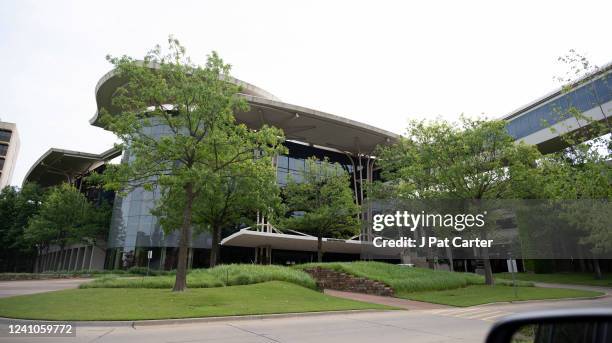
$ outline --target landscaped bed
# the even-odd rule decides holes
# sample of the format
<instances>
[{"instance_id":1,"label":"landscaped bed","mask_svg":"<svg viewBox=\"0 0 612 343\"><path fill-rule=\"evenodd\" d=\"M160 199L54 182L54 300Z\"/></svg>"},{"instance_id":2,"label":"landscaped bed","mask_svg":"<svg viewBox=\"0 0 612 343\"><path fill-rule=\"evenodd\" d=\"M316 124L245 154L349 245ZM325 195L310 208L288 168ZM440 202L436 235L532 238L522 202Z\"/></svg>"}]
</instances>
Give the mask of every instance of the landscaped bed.
<instances>
[{"instance_id":1,"label":"landscaped bed","mask_svg":"<svg viewBox=\"0 0 612 343\"><path fill-rule=\"evenodd\" d=\"M324 263L314 263L295 266L299 269L307 269L317 267L328 268L361 277L365 277L382 282L393 288L396 297L454 306L469 306L495 302L547 299L576 298L587 298L601 295L603 293L570 289L533 287L533 282L516 280L517 290L517 296L515 296L512 281L497 277L495 286L484 285L484 277L475 274L434 270L422 268L414 268L379 262L364 262Z\"/></svg>"},{"instance_id":2,"label":"landscaped bed","mask_svg":"<svg viewBox=\"0 0 612 343\"><path fill-rule=\"evenodd\" d=\"M473 273L453 272L420 268L415 268L380 262L370 262L361 261L357 262L323 263L313 263L298 265L294 268L303 269L307 269L317 267L317 266L347 273L356 276L363 277L382 282L393 288L396 294L410 293L412 292L454 289L471 285L477 285L484 284L484 277ZM533 284L529 282L519 282L519 286L532 286ZM499 283L506 284L512 283L507 280L498 280Z\"/></svg>"},{"instance_id":3,"label":"landscaped bed","mask_svg":"<svg viewBox=\"0 0 612 343\"><path fill-rule=\"evenodd\" d=\"M182 318L280 313L376 309L394 309L387 306L365 303L328 296L320 292L280 280L249 285L225 287L189 289L185 292L176 293L168 289L95 288L66 290L30 295L19 296L0 299L0 317L54 320L137 320L171 318Z\"/></svg>"},{"instance_id":4,"label":"landscaped bed","mask_svg":"<svg viewBox=\"0 0 612 343\"><path fill-rule=\"evenodd\" d=\"M210 269L199 269L190 271L187 277L187 284L188 288L206 288L239 285L254 284L269 281L283 281L293 283L307 288L316 289L316 283L308 274L300 270L274 265L232 264L228 265L223 265ZM113 275L111 276L105 276L88 283L82 284L79 288L152 288L171 289L174 283L175 275L170 275L146 277L145 276L124 278Z\"/></svg>"}]
</instances>

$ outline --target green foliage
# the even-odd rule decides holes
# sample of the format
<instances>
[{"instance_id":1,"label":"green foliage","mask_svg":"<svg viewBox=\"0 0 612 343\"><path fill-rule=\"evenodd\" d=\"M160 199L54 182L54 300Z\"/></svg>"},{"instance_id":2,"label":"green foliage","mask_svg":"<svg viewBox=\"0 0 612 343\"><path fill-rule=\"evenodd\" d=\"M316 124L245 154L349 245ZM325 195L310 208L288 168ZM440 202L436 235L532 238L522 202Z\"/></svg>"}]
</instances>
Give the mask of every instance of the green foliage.
<instances>
[{"instance_id":1,"label":"green foliage","mask_svg":"<svg viewBox=\"0 0 612 343\"><path fill-rule=\"evenodd\" d=\"M493 199L515 198L525 186L524 182L540 156L536 148L522 143L516 144L506 130L504 121L474 120L462 116L460 123L451 123L443 121L411 121L407 129L406 137L401 139L397 144L380 147L378 153L385 181L391 181L384 185L378 185L393 196L401 198L412 199Z\"/></svg>"},{"instance_id":2,"label":"green foliage","mask_svg":"<svg viewBox=\"0 0 612 343\"><path fill-rule=\"evenodd\" d=\"M378 149L379 165L383 171L383 182L378 182L373 185L371 192L374 197L398 199L456 199L465 200L466 206L479 206L481 200L504 199L524 198L531 188L534 180L532 175L537 173L536 162L541 156L535 146L515 142L514 138L507 133L505 121L493 121L461 117L460 123L452 123L444 121L410 121L406 136L391 146L382 146ZM479 250L483 259L487 284L494 283L487 247ZM489 220L486 226L478 230L479 238L486 239L489 231L497 229L494 220Z\"/></svg>"},{"instance_id":3,"label":"green foliage","mask_svg":"<svg viewBox=\"0 0 612 343\"><path fill-rule=\"evenodd\" d=\"M30 220L39 210L43 194L41 188L34 184L27 183L20 189L13 187L6 187L0 191L0 230L0 246L2 246L0 253L0 271L27 271L32 269L32 262L37 253L36 249L24 236L24 230Z\"/></svg>"},{"instance_id":4,"label":"green foliage","mask_svg":"<svg viewBox=\"0 0 612 343\"><path fill-rule=\"evenodd\" d=\"M284 228L291 229L315 236L319 239L319 261L322 253L320 241L323 237L348 238L359 232L359 221L356 216L359 212L359 206L355 204L348 174L338 164L332 164L327 160L319 161L314 158L309 158L303 173L303 180L298 183L290 178L284 192L289 217L281 221L280 226Z\"/></svg>"},{"instance_id":5,"label":"green foliage","mask_svg":"<svg viewBox=\"0 0 612 343\"><path fill-rule=\"evenodd\" d=\"M180 228L179 255L176 290L184 289L187 254L193 230L211 230L213 238L211 253L211 265L216 262L221 227L239 222L245 212L259 210L266 212L278 202L278 191L273 183L272 156L283 151L281 130L264 126L254 131L236 122L234 113L248 111L248 105L244 97L240 95L240 86L231 81L230 68L215 52L210 54L204 66L195 64L186 56L184 47L175 39L170 36L167 54L158 46L145 56L144 61L138 61L126 56L107 58L115 67L115 72L126 82L115 92L111 108L101 110L105 127L119 136L130 161L108 169L104 175L107 187L125 192L139 186L149 191L158 186L163 194L153 213L159 217L165 232L171 232Z\"/></svg>"},{"instance_id":6,"label":"green foliage","mask_svg":"<svg viewBox=\"0 0 612 343\"><path fill-rule=\"evenodd\" d=\"M231 264L229 265L221 265L214 268L192 270L187 276L187 286L190 288L203 288L240 285L260 283L270 281L283 281L293 283L307 288L316 289L316 283L308 274L302 271L282 266L268 265ZM82 284L79 288L171 288L174 280L170 273L166 274L157 274L161 276L137 277L119 277L116 275L112 275L99 278L89 283ZM145 275L142 270L131 269L129 274L138 274ZM154 275L153 270L149 275Z\"/></svg>"},{"instance_id":7,"label":"green foliage","mask_svg":"<svg viewBox=\"0 0 612 343\"><path fill-rule=\"evenodd\" d=\"M239 264L231 264L229 265L221 265L206 271L228 285L234 285L258 283L270 281L283 281L293 283L307 288L316 289L316 283L308 274L302 271L283 266L269 265ZM204 270L193 271L192 274L200 273L204 272Z\"/></svg>"},{"instance_id":8,"label":"green foliage","mask_svg":"<svg viewBox=\"0 0 612 343\"><path fill-rule=\"evenodd\" d=\"M24 234L26 240L40 247L47 247L52 243L62 248L70 244L93 240L106 233L108 227L103 224L106 220L102 219L109 215L109 207L99 209L94 207L74 186L67 184L50 188L45 194L39 211L29 222Z\"/></svg>"},{"instance_id":9,"label":"green foliage","mask_svg":"<svg viewBox=\"0 0 612 343\"><path fill-rule=\"evenodd\" d=\"M564 112L555 109L560 119L575 118L581 128L564 127L561 131L550 126L551 131L559 133L560 141L567 148L545 156L538 161L539 172L530 190L533 197L552 199L561 208L564 215L558 219L570 224L566 236L573 235L587 252L591 252L595 258L600 254L612 253L612 232L610 228L612 189L612 165L609 160L612 152L612 140L610 136L612 129L608 121L598 122L584 115L573 103L569 103ZM565 93L573 91L578 87L584 87L590 94L592 99L598 99L597 91L592 85L585 85L592 75L601 69L591 64L588 59L571 49L568 54L558 59L569 66L567 76L557 78L562 82L562 89ZM552 237L557 233L554 225L543 225L541 230ZM601 78L608 89L612 91L609 81L612 74L608 72ZM593 107L600 106L595 101Z\"/></svg>"}]
</instances>

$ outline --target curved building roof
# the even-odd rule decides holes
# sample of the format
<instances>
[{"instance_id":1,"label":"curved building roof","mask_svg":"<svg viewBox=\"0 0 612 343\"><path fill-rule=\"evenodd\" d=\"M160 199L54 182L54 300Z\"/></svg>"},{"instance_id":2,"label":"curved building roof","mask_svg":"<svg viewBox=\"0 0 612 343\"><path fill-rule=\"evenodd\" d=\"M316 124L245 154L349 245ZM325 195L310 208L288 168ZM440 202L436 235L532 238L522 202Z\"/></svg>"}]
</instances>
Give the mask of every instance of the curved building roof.
<instances>
[{"instance_id":1,"label":"curved building roof","mask_svg":"<svg viewBox=\"0 0 612 343\"><path fill-rule=\"evenodd\" d=\"M257 129L264 124L272 125L283 130L287 139L294 140L351 153L371 154L375 147L379 144L389 143L399 138L399 135L359 122L335 115L322 112L312 109L282 102L272 94L258 87L232 77L231 82L242 86L242 92L250 105L249 111L236 114L237 121L245 124L252 129ZM91 125L100 126L99 118L100 109L104 108L112 114L120 110L112 106L112 97L117 88L125 82L112 70L101 78L96 87L97 112L90 120Z\"/></svg>"},{"instance_id":2,"label":"curved building roof","mask_svg":"<svg viewBox=\"0 0 612 343\"><path fill-rule=\"evenodd\" d=\"M72 182L76 176L82 175L96 168L105 162L121 155L122 149L112 148L100 154L96 154L53 148L51 148L40 157L32 166L28 171L22 183L33 182L37 183L43 187L53 186L66 182Z\"/></svg>"}]
</instances>

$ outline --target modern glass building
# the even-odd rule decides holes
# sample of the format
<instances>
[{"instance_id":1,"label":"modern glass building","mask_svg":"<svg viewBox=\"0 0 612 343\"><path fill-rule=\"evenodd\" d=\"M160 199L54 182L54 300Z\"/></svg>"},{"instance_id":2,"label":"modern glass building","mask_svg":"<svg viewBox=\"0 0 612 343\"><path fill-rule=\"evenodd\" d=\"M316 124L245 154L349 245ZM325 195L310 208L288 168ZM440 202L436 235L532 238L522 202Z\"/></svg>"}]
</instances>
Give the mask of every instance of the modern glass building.
<instances>
[{"instance_id":1,"label":"modern glass building","mask_svg":"<svg viewBox=\"0 0 612 343\"><path fill-rule=\"evenodd\" d=\"M362 185L375 179L378 174L375 170L372 154L377 145L390 143L399 137L395 134L345 118L303 107L284 103L267 91L237 79L227 80L240 85L251 108L246 112L236 114L237 121L253 129L257 129L265 124L283 129L289 154L276 157L277 180L281 186L285 185L288 177L299 180L307 158L314 156L320 159L326 158L341 165L350 175L356 202L361 203L363 199ZM159 191L146 191L138 188L123 197L117 196L114 203L112 220L107 245L105 268L123 268L133 266L146 266L148 261L152 268L171 269L175 267L178 251L178 233L165 234L157 219L150 212L159 196ZM262 262L264 258L269 263L307 262L315 259L315 237L274 232L268 224L253 228L225 228L224 235L226 239L222 242L221 257L222 262ZM105 109L111 113L116 113L111 101L113 93L124 81L112 71L100 79L96 87L97 110ZM359 236L349 242L330 239L323 244L328 259L354 259L359 257ZM193 237L189 260L193 267L207 266L211 239L208 233L202 233ZM152 136L161 136L169 132L167 128L159 124L147 128ZM102 127L97 114L89 121L93 125ZM130 163L129 151L124 151L122 163ZM256 232L265 235L264 241L250 236ZM147 255L151 250L153 257L150 262Z\"/></svg>"},{"instance_id":2,"label":"modern glass building","mask_svg":"<svg viewBox=\"0 0 612 343\"><path fill-rule=\"evenodd\" d=\"M299 180L307 158L314 156L319 159L325 158L338 163L349 173L356 203L364 203L364 185L378 178L379 172L376 167L373 152L378 145L392 143L400 137L396 134L342 117L283 102L265 90L236 79L227 80L238 84L250 106L248 111L236 114L236 120L255 130L265 124L277 127L284 131L288 153L275 159L278 184L284 186L289 176ZM108 238L103 247L83 246L70 247L70 254L50 250L40 257L40 270L57 268L58 257L64 269L78 269L87 265L108 269L144 266L149 262L152 268L175 269L178 252L178 233L165 234L157 219L150 213L160 192L137 189L124 196L109 194L102 195L113 200L113 209ZM503 117L508 123L508 131L516 138L538 146L545 152L560 148L558 140L541 121L557 126L576 119L554 116L572 105L596 120L607 121L612 111L612 93L610 89L610 65L586 79L570 92L556 91ZM281 264L310 262L316 259L316 238L295 232L280 232L260 219L254 227L232 227L224 229L221 244L221 262L277 263ZM112 159L122 154L122 163L130 163L129 151L110 150L101 154L91 154L55 149L51 149L41 157L29 171L25 181L35 181L46 187L66 181L77 183L82 176L96 169L100 171ZM365 227L361 234L351 239L324 238L323 248L326 260L352 260L360 258L363 242L369 242L372 233ZM98 114L103 108L112 114L119 111L112 106L111 97L124 82L113 70L100 79L96 87L97 111L89 123L102 129ZM192 267L207 267L211 238L206 232L193 236L189 257ZM146 128L152 135L161 136L168 133L168 129L160 124ZM372 215L365 210L361 217L366 219ZM152 260L148 260L148 252L152 251Z\"/></svg>"}]
</instances>

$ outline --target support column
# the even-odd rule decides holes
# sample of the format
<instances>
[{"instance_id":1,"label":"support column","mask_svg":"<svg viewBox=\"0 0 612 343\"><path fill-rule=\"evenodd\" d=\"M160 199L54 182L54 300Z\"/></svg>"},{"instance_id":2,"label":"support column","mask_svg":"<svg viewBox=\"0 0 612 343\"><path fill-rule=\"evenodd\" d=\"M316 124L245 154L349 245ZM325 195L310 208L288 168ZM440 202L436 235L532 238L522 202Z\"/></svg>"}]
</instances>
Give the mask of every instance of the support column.
<instances>
[{"instance_id":1,"label":"support column","mask_svg":"<svg viewBox=\"0 0 612 343\"><path fill-rule=\"evenodd\" d=\"M85 246L83 251L82 262L81 260L81 265L80 269L83 270L85 269L85 263L87 255L88 249L89 251L89 246Z\"/></svg>"},{"instance_id":2,"label":"support column","mask_svg":"<svg viewBox=\"0 0 612 343\"><path fill-rule=\"evenodd\" d=\"M95 246L93 244L92 247L91 252L89 260L88 271L91 271L92 266L92 262L94 257Z\"/></svg>"}]
</instances>

